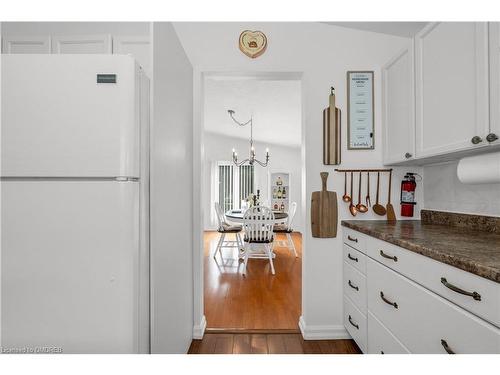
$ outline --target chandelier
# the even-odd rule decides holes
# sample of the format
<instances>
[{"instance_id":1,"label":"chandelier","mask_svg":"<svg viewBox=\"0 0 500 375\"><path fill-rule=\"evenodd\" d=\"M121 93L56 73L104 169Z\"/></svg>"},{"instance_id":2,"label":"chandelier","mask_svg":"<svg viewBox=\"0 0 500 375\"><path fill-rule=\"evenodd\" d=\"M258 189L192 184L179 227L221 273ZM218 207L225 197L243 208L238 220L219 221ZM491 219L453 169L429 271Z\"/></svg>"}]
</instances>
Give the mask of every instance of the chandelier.
<instances>
[{"instance_id":1,"label":"chandelier","mask_svg":"<svg viewBox=\"0 0 500 375\"><path fill-rule=\"evenodd\" d=\"M267 167L269 160L269 150L270 149L266 148L266 158L265 162L259 161L255 156L255 149L253 145L253 124L252 117L246 122L242 123L236 120L234 116L235 110L227 110L232 120L238 125L242 127L250 124L250 153L249 158L242 161L238 162L237 153L233 147L232 152L232 156L233 162L236 166L240 166L246 163L250 165L257 163L263 167Z\"/></svg>"}]
</instances>

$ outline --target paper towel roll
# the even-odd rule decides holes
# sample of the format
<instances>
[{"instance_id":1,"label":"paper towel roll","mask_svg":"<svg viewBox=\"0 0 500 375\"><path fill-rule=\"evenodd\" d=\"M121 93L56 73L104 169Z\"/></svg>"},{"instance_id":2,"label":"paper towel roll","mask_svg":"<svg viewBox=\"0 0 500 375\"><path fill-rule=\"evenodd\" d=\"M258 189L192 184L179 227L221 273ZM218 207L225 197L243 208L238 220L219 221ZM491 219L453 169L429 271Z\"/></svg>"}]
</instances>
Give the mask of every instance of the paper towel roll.
<instances>
[{"instance_id":1,"label":"paper towel roll","mask_svg":"<svg viewBox=\"0 0 500 375\"><path fill-rule=\"evenodd\" d=\"M467 184L500 183L500 152L493 153L474 156L461 159L458 164L457 173L458 178L462 183Z\"/></svg>"}]
</instances>

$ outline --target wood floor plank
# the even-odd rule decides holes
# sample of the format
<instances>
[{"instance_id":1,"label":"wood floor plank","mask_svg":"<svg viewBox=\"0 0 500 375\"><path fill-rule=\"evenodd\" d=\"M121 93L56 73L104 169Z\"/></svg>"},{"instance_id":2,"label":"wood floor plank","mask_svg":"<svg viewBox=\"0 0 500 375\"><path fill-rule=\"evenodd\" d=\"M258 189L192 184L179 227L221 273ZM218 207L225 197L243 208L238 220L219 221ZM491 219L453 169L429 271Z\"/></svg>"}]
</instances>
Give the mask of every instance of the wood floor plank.
<instances>
[{"instance_id":1,"label":"wood floor plank","mask_svg":"<svg viewBox=\"0 0 500 375\"><path fill-rule=\"evenodd\" d=\"M244 334L246 333L228 334L214 333L212 334L205 334L203 340L193 340L187 354L249 354L253 353L272 354L361 354L360 350L353 340L304 340L300 334L287 333L283 334Z\"/></svg>"},{"instance_id":2,"label":"wood floor plank","mask_svg":"<svg viewBox=\"0 0 500 375\"><path fill-rule=\"evenodd\" d=\"M286 336L282 334L268 334L267 336L266 334L269 353L270 354L286 354L286 350L285 343L283 337L284 336Z\"/></svg>"},{"instance_id":3,"label":"wood floor plank","mask_svg":"<svg viewBox=\"0 0 500 375\"><path fill-rule=\"evenodd\" d=\"M267 343L267 335L263 334L253 334L255 335L251 335L251 353L254 354L267 354L269 353Z\"/></svg>"},{"instance_id":4,"label":"wood floor plank","mask_svg":"<svg viewBox=\"0 0 500 375\"><path fill-rule=\"evenodd\" d=\"M252 352L251 341L251 335L249 334L235 334L234 336L232 353L235 354L251 354Z\"/></svg>"},{"instance_id":5,"label":"wood floor plank","mask_svg":"<svg viewBox=\"0 0 500 375\"><path fill-rule=\"evenodd\" d=\"M217 354L232 354L233 352L233 341L234 335L230 334L218 334L217 333L216 338L214 353Z\"/></svg>"}]
</instances>

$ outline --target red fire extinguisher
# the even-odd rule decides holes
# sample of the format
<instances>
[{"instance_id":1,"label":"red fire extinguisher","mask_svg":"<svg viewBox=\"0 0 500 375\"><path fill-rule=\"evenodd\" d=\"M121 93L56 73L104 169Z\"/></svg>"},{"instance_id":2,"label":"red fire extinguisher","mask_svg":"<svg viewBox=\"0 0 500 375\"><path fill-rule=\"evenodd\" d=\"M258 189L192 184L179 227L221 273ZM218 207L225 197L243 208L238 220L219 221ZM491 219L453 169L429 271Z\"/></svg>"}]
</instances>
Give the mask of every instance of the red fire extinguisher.
<instances>
[{"instance_id":1,"label":"red fire extinguisher","mask_svg":"<svg viewBox=\"0 0 500 375\"><path fill-rule=\"evenodd\" d=\"M414 205L416 205L415 199L416 181L415 176L418 174L410 172L407 172L403 179L401 183L401 216L408 217L413 217L414 213Z\"/></svg>"}]
</instances>

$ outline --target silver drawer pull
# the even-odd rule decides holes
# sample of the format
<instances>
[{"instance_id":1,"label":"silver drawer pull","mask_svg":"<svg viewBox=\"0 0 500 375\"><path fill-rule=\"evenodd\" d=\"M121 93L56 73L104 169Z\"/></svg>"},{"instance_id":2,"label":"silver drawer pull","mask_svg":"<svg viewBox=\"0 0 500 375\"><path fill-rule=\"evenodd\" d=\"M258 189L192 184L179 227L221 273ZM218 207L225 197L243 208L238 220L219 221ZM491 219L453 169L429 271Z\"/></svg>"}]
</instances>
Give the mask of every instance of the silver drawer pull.
<instances>
[{"instance_id":1,"label":"silver drawer pull","mask_svg":"<svg viewBox=\"0 0 500 375\"><path fill-rule=\"evenodd\" d=\"M358 258L356 257L352 257L350 253L348 253L348 258L356 262L358 262Z\"/></svg>"},{"instance_id":2,"label":"silver drawer pull","mask_svg":"<svg viewBox=\"0 0 500 375\"><path fill-rule=\"evenodd\" d=\"M380 255L385 258L390 259L391 259L395 262L399 261L398 260L397 256L391 256L384 253L383 250L380 250Z\"/></svg>"},{"instance_id":3,"label":"silver drawer pull","mask_svg":"<svg viewBox=\"0 0 500 375\"><path fill-rule=\"evenodd\" d=\"M446 341L447 340L441 339L441 344L445 350L448 354L456 354L448 345Z\"/></svg>"},{"instance_id":4,"label":"silver drawer pull","mask_svg":"<svg viewBox=\"0 0 500 375\"><path fill-rule=\"evenodd\" d=\"M350 236L350 235L347 236L348 240L349 240L353 242L356 242L357 244L358 240L359 239Z\"/></svg>"},{"instance_id":5,"label":"silver drawer pull","mask_svg":"<svg viewBox=\"0 0 500 375\"><path fill-rule=\"evenodd\" d=\"M464 295L472 297L473 299L477 301L481 301L481 295L478 293L474 291L475 292L468 292L447 282L447 278L441 277L441 283L448 288L453 291Z\"/></svg>"},{"instance_id":6,"label":"silver drawer pull","mask_svg":"<svg viewBox=\"0 0 500 375\"><path fill-rule=\"evenodd\" d=\"M348 280L348 284L349 286L357 291L359 291L359 287L358 286L354 286L351 281L352 280Z\"/></svg>"},{"instance_id":7,"label":"silver drawer pull","mask_svg":"<svg viewBox=\"0 0 500 375\"><path fill-rule=\"evenodd\" d=\"M350 314L348 317L348 319L351 325L355 327L355 328L359 330L359 325L353 322Z\"/></svg>"},{"instance_id":8,"label":"silver drawer pull","mask_svg":"<svg viewBox=\"0 0 500 375\"><path fill-rule=\"evenodd\" d=\"M398 304L396 302L392 302L388 300L388 299L384 297L384 294L381 290L380 292L380 296L383 301L388 304L392 306L397 309L398 309Z\"/></svg>"}]
</instances>

